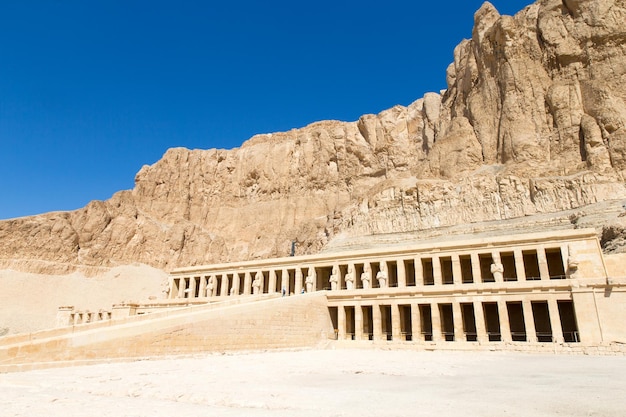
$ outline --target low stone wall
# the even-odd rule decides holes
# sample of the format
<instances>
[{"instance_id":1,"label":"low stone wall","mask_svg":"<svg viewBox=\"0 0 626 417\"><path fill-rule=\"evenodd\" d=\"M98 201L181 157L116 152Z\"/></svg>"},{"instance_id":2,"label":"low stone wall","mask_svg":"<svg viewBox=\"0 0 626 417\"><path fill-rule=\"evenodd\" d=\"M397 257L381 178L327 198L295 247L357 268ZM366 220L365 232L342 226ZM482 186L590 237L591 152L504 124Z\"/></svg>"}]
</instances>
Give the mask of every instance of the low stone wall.
<instances>
[{"instance_id":1,"label":"low stone wall","mask_svg":"<svg viewBox=\"0 0 626 417\"><path fill-rule=\"evenodd\" d=\"M315 293L214 308L192 308L187 312L179 310L180 314L153 317L149 314L127 320L111 321L109 326L95 322L93 327L88 325L80 332L77 328L55 329L48 338L12 338L6 341L0 340L0 372L37 367L46 367L53 363L66 366L68 361L81 361L115 359L187 354L204 352L312 347L332 336L333 332L325 294Z\"/></svg>"}]
</instances>

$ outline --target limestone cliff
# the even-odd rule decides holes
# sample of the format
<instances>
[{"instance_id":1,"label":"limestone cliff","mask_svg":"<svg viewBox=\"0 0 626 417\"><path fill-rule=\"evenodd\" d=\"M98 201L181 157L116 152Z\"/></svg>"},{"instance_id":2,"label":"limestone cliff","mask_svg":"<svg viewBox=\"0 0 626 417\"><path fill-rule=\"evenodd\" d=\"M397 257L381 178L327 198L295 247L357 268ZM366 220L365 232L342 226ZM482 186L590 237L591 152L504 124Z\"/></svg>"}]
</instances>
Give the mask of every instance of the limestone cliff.
<instances>
[{"instance_id":1,"label":"limestone cliff","mask_svg":"<svg viewBox=\"0 0 626 417\"><path fill-rule=\"evenodd\" d=\"M107 267L139 261L160 268L287 255L294 239L299 254L321 251L334 238L421 230L466 223L508 219L572 209L607 200L626 198L623 180L626 163L626 0L541 0L512 16L502 16L487 2L476 12L472 39L464 41L454 50L454 61L447 70L448 89L441 94L430 93L407 107L397 106L376 115L365 115L355 122L324 121L287 132L255 136L235 150L202 150L170 149L157 164L143 167L136 177L134 190L118 192L109 201L95 201L75 212L52 213L0 222L0 267L51 273L71 271L79 267Z\"/></svg>"}]
</instances>

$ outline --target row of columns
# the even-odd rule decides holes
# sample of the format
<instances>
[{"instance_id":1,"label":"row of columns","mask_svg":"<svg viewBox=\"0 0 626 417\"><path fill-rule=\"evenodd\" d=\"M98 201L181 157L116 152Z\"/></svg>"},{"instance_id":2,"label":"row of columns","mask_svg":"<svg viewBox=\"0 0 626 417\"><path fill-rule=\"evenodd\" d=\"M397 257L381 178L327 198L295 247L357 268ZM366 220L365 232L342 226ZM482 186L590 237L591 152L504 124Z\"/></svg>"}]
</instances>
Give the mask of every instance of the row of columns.
<instances>
[{"instance_id":1,"label":"row of columns","mask_svg":"<svg viewBox=\"0 0 626 417\"><path fill-rule=\"evenodd\" d=\"M431 285L460 284L464 283L461 257L469 258L471 265L471 280L466 282L480 283L485 281L502 283L505 279L500 250L489 253L473 252L464 255L460 254L439 255L433 254L417 257L355 262L340 262L328 265L299 266L294 268L274 268L267 270L252 270L187 277L173 277L170 282L170 291L169 298L187 298L215 296L242 295L267 292L272 293L284 289L288 294L327 288L334 290L395 286L400 287ZM531 276L527 276L527 270L524 260L524 251L518 247L512 250L514 261L514 274L509 271L519 282L528 279L550 280L551 276L545 248L540 246L535 248L536 260ZM559 248L561 256L559 270L566 271L568 247L564 246ZM481 256L491 256L490 272L485 272L481 265ZM442 269L442 258L451 268L451 281L448 270L446 283ZM425 265L432 265L432 271L427 271L431 282L426 282L424 274ZM330 271L318 283L317 270ZM407 266L412 264L414 271L408 284ZM264 272L269 274L266 285ZM240 287L243 274L243 288Z\"/></svg>"},{"instance_id":2,"label":"row of columns","mask_svg":"<svg viewBox=\"0 0 626 417\"><path fill-rule=\"evenodd\" d=\"M346 339L365 340L369 338L364 331L363 307L372 307L372 319L373 340L389 340L384 331L381 307L389 308L391 315L391 340L405 340L402 330L400 307L410 307L410 318L411 326L410 331L413 341L424 342L424 330L421 326L423 322L419 306L429 306L433 342L446 341L445 332L440 311L440 305L451 305L453 321L453 340L460 341L466 334L461 304L470 304L453 301L445 303L440 302L401 304L397 303L387 304L357 304L337 307L337 335L340 340ZM539 302L547 303L551 334L551 340L558 343L565 341L560 316L557 299L539 300ZM488 342L489 338L483 306L483 301L472 301L475 322L473 324L476 330L476 342ZM496 301L499 320L500 341L509 342L513 341L507 305L507 301L503 300ZM521 301L523 311L524 327L527 342L537 342L538 340L531 300ZM354 335L350 334L347 329L346 307L354 309Z\"/></svg>"}]
</instances>

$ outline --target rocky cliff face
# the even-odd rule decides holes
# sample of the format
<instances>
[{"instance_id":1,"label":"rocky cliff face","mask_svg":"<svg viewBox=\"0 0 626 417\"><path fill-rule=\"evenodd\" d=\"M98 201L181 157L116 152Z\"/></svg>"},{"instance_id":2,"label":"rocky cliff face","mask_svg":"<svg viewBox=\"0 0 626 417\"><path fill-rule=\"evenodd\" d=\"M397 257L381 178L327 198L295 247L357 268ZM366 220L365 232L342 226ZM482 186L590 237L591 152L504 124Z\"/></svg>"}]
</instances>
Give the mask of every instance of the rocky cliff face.
<instances>
[{"instance_id":1,"label":"rocky cliff face","mask_svg":"<svg viewBox=\"0 0 626 417\"><path fill-rule=\"evenodd\" d=\"M571 209L606 200L626 198L624 175L626 163L626 0L541 0L513 16L500 16L493 6L486 2L476 14L472 39L464 41L454 50L454 61L447 70L448 89L441 94L430 93L407 107L396 106L377 115L365 115L355 122L325 121L287 132L255 136L235 150L204 150L170 149L157 164L143 167L136 177L134 190L118 192L109 201L96 201L77 211L49 214L0 222L0 266L36 272L60 273L83 267L103 267L140 262L161 268L288 255L293 240L297 241L297 253L318 252L334 238L420 230L465 223L507 219Z\"/></svg>"}]
</instances>

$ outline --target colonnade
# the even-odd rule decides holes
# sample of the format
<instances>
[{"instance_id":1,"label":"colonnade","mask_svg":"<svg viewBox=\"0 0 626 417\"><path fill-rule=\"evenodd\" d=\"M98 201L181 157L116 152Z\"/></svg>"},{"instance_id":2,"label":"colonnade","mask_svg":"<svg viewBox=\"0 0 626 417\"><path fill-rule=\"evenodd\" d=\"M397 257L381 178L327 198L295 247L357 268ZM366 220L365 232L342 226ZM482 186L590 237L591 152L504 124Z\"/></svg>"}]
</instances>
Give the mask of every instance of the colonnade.
<instances>
[{"instance_id":1,"label":"colonnade","mask_svg":"<svg viewBox=\"0 0 626 417\"><path fill-rule=\"evenodd\" d=\"M375 289L474 284L498 282L564 279L576 272L571 266L577 262L574 251L568 244L555 245L536 245L532 247L516 247L508 249L481 250L432 253L420 253L409 256L385 257L380 255L369 258L349 257L337 259L313 260L307 263L297 264L290 258L282 258L273 265L264 266L237 265L212 271L208 270L190 274L175 273L170 278L168 298L199 298L283 292L287 295L320 290L371 290Z\"/></svg>"},{"instance_id":2,"label":"colonnade","mask_svg":"<svg viewBox=\"0 0 626 417\"><path fill-rule=\"evenodd\" d=\"M477 342L580 342L580 337L576 323L573 303L566 294L548 297L541 295L530 297L516 298L462 297L426 298L389 301L365 300L356 302L331 305L330 311L337 338L341 340L376 340L411 341L417 343L452 341Z\"/></svg>"}]
</instances>

